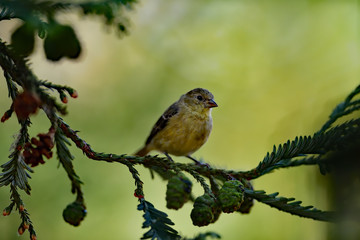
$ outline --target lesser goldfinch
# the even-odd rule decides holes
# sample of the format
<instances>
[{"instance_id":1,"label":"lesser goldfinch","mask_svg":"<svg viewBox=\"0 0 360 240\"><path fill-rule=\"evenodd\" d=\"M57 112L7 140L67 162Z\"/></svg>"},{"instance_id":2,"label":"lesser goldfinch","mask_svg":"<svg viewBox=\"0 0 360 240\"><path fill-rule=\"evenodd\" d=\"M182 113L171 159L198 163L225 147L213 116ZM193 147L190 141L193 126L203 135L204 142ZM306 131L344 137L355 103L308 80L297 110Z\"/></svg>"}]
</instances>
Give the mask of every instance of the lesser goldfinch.
<instances>
[{"instance_id":1,"label":"lesser goldfinch","mask_svg":"<svg viewBox=\"0 0 360 240\"><path fill-rule=\"evenodd\" d=\"M179 100L173 104L165 111L152 128L151 132L147 139L144 147L134 154L138 156L146 156L150 151L155 150L162 152L171 160L173 159L168 155L185 156L198 163L195 159L191 157L191 154L198 150L207 140L212 129L212 119L211 112L212 108L218 106L214 100L213 94L207 90L202 88L196 88L181 96Z\"/></svg>"}]
</instances>

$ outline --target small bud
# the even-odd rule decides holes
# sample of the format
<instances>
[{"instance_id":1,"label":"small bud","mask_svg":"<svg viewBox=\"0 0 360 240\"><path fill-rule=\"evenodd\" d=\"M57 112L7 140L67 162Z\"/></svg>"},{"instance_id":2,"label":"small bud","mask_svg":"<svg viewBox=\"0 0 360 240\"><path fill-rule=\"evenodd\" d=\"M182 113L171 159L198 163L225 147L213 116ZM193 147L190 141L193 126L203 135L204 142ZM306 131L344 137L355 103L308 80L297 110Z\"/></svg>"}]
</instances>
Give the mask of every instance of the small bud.
<instances>
[{"instance_id":1,"label":"small bud","mask_svg":"<svg viewBox=\"0 0 360 240\"><path fill-rule=\"evenodd\" d=\"M73 98L77 98L78 96L77 90L76 92L75 90L69 95Z\"/></svg>"},{"instance_id":2,"label":"small bud","mask_svg":"<svg viewBox=\"0 0 360 240\"><path fill-rule=\"evenodd\" d=\"M3 216L7 216L10 215L10 210L9 212L7 208L6 207L3 211Z\"/></svg>"},{"instance_id":3,"label":"small bud","mask_svg":"<svg viewBox=\"0 0 360 240\"><path fill-rule=\"evenodd\" d=\"M37 240L37 238L35 234L33 234L29 237L31 237L31 240Z\"/></svg>"},{"instance_id":4,"label":"small bud","mask_svg":"<svg viewBox=\"0 0 360 240\"><path fill-rule=\"evenodd\" d=\"M4 122L10 118L6 115L6 113L2 116L1 121L2 122Z\"/></svg>"},{"instance_id":5,"label":"small bud","mask_svg":"<svg viewBox=\"0 0 360 240\"><path fill-rule=\"evenodd\" d=\"M19 211L22 212L23 212L25 208L24 207L22 204L19 206Z\"/></svg>"},{"instance_id":6,"label":"small bud","mask_svg":"<svg viewBox=\"0 0 360 240\"><path fill-rule=\"evenodd\" d=\"M21 235L25 232L25 230L23 226L21 225L18 229L18 234Z\"/></svg>"},{"instance_id":7,"label":"small bud","mask_svg":"<svg viewBox=\"0 0 360 240\"><path fill-rule=\"evenodd\" d=\"M66 104L67 102L68 104L68 100L66 96L65 96L61 98L61 101Z\"/></svg>"},{"instance_id":8,"label":"small bud","mask_svg":"<svg viewBox=\"0 0 360 240\"><path fill-rule=\"evenodd\" d=\"M13 209L14 203L11 203L10 205L6 207L3 211L3 216L7 216L10 215L10 214Z\"/></svg>"},{"instance_id":9,"label":"small bud","mask_svg":"<svg viewBox=\"0 0 360 240\"><path fill-rule=\"evenodd\" d=\"M25 223L23 224L23 228L27 230L28 228L29 230L29 224Z\"/></svg>"},{"instance_id":10,"label":"small bud","mask_svg":"<svg viewBox=\"0 0 360 240\"><path fill-rule=\"evenodd\" d=\"M1 122L5 122L7 120L11 117L12 110L9 110L5 112L1 119Z\"/></svg>"}]
</instances>

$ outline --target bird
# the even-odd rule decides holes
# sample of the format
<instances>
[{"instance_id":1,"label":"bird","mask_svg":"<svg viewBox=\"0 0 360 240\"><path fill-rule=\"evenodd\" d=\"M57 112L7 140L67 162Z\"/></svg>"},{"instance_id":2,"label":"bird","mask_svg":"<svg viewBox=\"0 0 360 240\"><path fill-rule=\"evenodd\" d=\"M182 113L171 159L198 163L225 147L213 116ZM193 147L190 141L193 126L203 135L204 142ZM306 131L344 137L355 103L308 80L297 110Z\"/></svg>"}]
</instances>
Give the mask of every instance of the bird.
<instances>
[{"instance_id":1,"label":"bird","mask_svg":"<svg viewBox=\"0 0 360 240\"><path fill-rule=\"evenodd\" d=\"M151 150L156 150L162 153L171 161L173 161L170 155L179 156L185 156L198 164L201 164L194 158L190 156L201 147L207 140L211 132L213 123L211 113L213 107L218 107L211 92L202 88L196 88L182 95L179 100L174 103L162 114L153 127L143 147L134 154L137 156L146 156Z\"/></svg>"}]
</instances>

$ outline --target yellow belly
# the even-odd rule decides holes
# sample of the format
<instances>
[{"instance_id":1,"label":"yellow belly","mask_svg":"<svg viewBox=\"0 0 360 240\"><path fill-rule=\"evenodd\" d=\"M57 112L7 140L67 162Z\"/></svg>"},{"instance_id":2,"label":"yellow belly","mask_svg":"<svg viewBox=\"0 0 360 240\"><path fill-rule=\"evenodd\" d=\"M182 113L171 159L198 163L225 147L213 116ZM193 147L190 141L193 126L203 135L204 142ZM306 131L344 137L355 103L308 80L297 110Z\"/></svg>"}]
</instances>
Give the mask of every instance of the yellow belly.
<instances>
[{"instance_id":1,"label":"yellow belly","mask_svg":"<svg viewBox=\"0 0 360 240\"><path fill-rule=\"evenodd\" d=\"M206 116L206 118L200 118L196 116L191 116L182 114L178 114L169 120L167 126L154 137L149 145L150 148L156 150L178 156L183 156L190 155L201 147L207 140L212 128L212 122L211 115Z\"/></svg>"}]
</instances>

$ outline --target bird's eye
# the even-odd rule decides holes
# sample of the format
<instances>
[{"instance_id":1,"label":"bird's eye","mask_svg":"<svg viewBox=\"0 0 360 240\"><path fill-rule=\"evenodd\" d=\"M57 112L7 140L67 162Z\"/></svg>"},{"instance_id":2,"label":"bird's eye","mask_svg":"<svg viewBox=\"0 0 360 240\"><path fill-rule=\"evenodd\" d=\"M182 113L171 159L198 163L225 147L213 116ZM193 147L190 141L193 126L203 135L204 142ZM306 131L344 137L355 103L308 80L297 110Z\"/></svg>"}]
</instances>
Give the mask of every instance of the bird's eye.
<instances>
[{"instance_id":1,"label":"bird's eye","mask_svg":"<svg viewBox=\"0 0 360 240\"><path fill-rule=\"evenodd\" d=\"M203 97L200 95L198 95L197 98L200 102L201 101L203 100Z\"/></svg>"}]
</instances>

